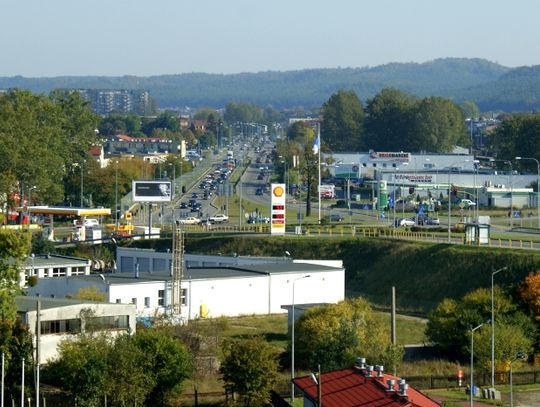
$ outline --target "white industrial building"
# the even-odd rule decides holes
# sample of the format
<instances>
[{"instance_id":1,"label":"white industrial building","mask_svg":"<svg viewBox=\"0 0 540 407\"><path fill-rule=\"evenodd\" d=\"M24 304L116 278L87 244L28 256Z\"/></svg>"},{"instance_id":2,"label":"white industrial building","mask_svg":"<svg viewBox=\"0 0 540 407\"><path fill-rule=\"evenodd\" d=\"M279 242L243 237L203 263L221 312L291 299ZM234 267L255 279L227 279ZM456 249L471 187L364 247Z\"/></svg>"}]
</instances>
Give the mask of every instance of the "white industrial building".
<instances>
[{"instance_id":1,"label":"white industrial building","mask_svg":"<svg viewBox=\"0 0 540 407\"><path fill-rule=\"evenodd\" d=\"M19 274L19 284L22 288L26 286L30 277L34 276L41 279L79 275L86 275L90 274L92 264L90 260L74 257L48 254L46 255L36 255L32 254L23 261L21 270Z\"/></svg>"},{"instance_id":2,"label":"white industrial building","mask_svg":"<svg viewBox=\"0 0 540 407\"><path fill-rule=\"evenodd\" d=\"M309 275L296 283L295 296L295 303L335 303L344 299L345 291L345 271L340 261L277 259L266 259L214 256L203 256L208 262L213 257L216 265L200 267L186 267L181 282L181 318L188 320L203 317L236 316L242 315L280 313L287 312L281 307L292 302L293 286L296 280ZM172 253L161 253L150 251L135 251L131 254L139 257L139 266L129 271L97 275L73 276L60 279L47 279L39 280L37 286L29 288L30 294L45 297L54 296L58 298L73 296L80 288L94 286L106 295L107 301L122 304L135 304L138 316L154 316L168 312L171 307L171 275L168 262ZM242 260L251 263L236 265L231 262ZM152 269L146 270L145 264L152 265ZM144 256L149 262L140 261ZM165 268L155 266L161 263ZM221 260L226 263L217 265ZM119 268L125 269L125 264Z\"/></svg>"},{"instance_id":3,"label":"white industrial building","mask_svg":"<svg viewBox=\"0 0 540 407\"><path fill-rule=\"evenodd\" d=\"M57 347L62 341L76 338L80 333L89 332L105 332L109 335L116 335L128 333L133 334L136 328L136 317L135 306L131 304L112 304L64 299L18 296L16 300L19 320L27 326L32 337L34 350L39 347L39 360L41 364L57 357ZM37 319L38 301L40 309L40 327L39 344L37 343L38 335L37 329L38 323Z\"/></svg>"}]
</instances>

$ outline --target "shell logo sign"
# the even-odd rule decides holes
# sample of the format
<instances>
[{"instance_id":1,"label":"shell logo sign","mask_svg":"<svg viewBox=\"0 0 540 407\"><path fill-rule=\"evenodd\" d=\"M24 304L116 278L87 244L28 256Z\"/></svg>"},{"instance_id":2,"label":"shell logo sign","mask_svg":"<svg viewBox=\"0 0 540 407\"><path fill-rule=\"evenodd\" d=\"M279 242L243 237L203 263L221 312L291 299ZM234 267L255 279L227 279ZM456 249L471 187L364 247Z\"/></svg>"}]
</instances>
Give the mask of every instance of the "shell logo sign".
<instances>
[{"instance_id":1,"label":"shell logo sign","mask_svg":"<svg viewBox=\"0 0 540 407\"><path fill-rule=\"evenodd\" d=\"M272 184L271 187L272 194L271 195L271 226L270 231L271 235L285 235L286 217L286 212L285 208L286 200L286 190L285 184Z\"/></svg>"},{"instance_id":2,"label":"shell logo sign","mask_svg":"<svg viewBox=\"0 0 540 407\"><path fill-rule=\"evenodd\" d=\"M284 188L280 185L273 187L273 194L277 197L279 198L280 197L285 193Z\"/></svg>"}]
</instances>

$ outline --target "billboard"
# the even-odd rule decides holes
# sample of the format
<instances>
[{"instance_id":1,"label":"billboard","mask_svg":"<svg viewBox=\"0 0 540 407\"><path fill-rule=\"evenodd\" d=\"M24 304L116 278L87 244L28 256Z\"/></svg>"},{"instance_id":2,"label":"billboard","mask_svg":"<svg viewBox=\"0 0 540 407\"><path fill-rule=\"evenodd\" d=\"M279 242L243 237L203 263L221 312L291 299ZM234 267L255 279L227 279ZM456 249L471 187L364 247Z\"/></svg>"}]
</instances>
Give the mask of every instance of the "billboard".
<instances>
[{"instance_id":1,"label":"billboard","mask_svg":"<svg viewBox=\"0 0 540 407\"><path fill-rule=\"evenodd\" d=\"M285 235L286 217L285 205L286 203L286 188L285 184L271 184L271 229L270 231L271 235Z\"/></svg>"},{"instance_id":2,"label":"billboard","mask_svg":"<svg viewBox=\"0 0 540 407\"><path fill-rule=\"evenodd\" d=\"M171 201L172 196L172 186L171 181L165 180L132 180L132 200L135 202L167 202Z\"/></svg>"}]
</instances>

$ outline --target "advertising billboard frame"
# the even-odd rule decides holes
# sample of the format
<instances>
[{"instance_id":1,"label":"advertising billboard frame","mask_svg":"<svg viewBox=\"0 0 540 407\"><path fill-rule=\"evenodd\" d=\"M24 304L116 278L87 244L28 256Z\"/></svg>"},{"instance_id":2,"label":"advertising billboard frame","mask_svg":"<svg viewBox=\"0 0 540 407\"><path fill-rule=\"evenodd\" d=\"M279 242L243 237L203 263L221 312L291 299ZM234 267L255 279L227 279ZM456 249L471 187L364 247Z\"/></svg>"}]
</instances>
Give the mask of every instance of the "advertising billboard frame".
<instances>
[{"instance_id":1,"label":"advertising billboard frame","mask_svg":"<svg viewBox=\"0 0 540 407\"><path fill-rule=\"evenodd\" d=\"M172 199L172 182L169 180L162 180L132 180L132 198L133 202L170 202Z\"/></svg>"}]
</instances>

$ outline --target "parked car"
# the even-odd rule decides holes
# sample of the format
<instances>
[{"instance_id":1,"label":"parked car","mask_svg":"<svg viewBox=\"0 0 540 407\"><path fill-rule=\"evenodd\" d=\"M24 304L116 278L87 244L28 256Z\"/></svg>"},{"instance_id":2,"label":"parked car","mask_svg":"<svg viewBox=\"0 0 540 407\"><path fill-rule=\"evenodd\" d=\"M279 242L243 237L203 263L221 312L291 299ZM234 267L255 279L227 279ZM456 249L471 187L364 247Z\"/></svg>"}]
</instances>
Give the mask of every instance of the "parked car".
<instances>
[{"instance_id":1,"label":"parked car","mask_svg":"<svg viewBox=\"0 0 540 407\"><path fill-rule=\"evenodd\" d=\"M260 173L259 175L258 173L257 180L263 180L264 178L264 174Z\"/></svg>"},{"instance_id":2,"label":"parked car","mask_svg":"<svg viewBox=\"0 0 540 407\"><path fill-rule=\"evenodd\" d=\"M226 222L230 219L229 218L227 215L223 214L217 214L213 216L212 216L209 218L210 222L215 223L219 223Z\"/></svg>"},{"instance_id":3,"label":"parked car","mask_svg":"<svg viewBox=\"0 0 540 407\"><path fill-rule=\"evenodd\" d=\"M90 218L88 218L84 220L84 226L87 227L98 227L99 225L99 221L96 219Z\"/></svg>"},{"instance_id":4,"label":"parked car","mask_svg":"<svg viewBox=\"0 0 540 407\"><path fill-rule=\"evenodd\" d=\"M257 217L250 217L248 220L248 224L265 223L270 223L270 218L261 216Z\"/></svg>"},{"instance_id":5,"label":"parked car","mask_svg":"<svg viewBox=\"0 0 540 407\"><path fill-rule=\"evenodd\" d=\"M341 214L335 213L337 214L331 214L330 217L330 221L337 222L341 222L345 219L344 218Z\"/></svg>"},{"instance_id":6,"label":"parked car","mask_svg":"<svg viewBox=\"0 0 540 407\"><path fill-rule=\"evenodd\" d=\"M181 202L179 205L179 209L186 209L188 208L188 204L184 202Z\"/></svg>"},{"instance_id":7,"label":"parked car","mask_svg":"<svg viewBox=\"0 0 540 407\"><path fill-rule=\"evenodd\" d=\"M440 225L440 221L439 218L435 218L430 217L426 218L425 223L427 225Z\"/></svg>"},{"instance_id":8,"label":"parked car","mask_svg":"<svg viewBox=\"0 0 540 407\"><path fill-rule=\"evenodd\" d=\"M406 218L404 219L400 219L395 222L397 222L397 226L404 227L411 227L416 225L416 223L414 219Z\"/></svg>"},{"instance_id":9,"label":"parked car","mask_svg":"<svg viewBox=\"0 0 540 407\"><path fill-rule=\"evenodd\" d=\"M188 225L196 225L200 223L201 221L199 218L195 217L187 217L185 218L179 219L179 221L177 221L181 224Z\"/></svg>"},{"instance_id":10,"label":"parked car","mask_svg":"<svg viewBox=\"0 0 540 407\"><path fill-rule=\"evenodd\" d=\"M476 203L473 201L469 199L461 199L460 203L459 204L460 207L467 208L469 207L476 206Z\"/></svg>"},{"instance_id":11,"label":"parked car","mask_svg":"<svg viewBox=\"0 0 540 407\"><path fill-rule=\"evenodd\" d=\"M265 193L264 192L263 188L257 188L256 193L257 196L261 196Z\"/></svg>"}]
</instances>

